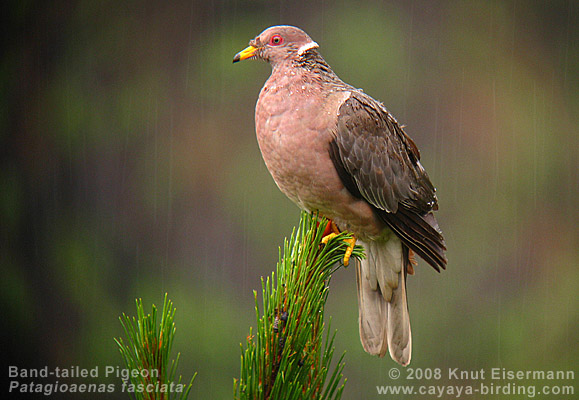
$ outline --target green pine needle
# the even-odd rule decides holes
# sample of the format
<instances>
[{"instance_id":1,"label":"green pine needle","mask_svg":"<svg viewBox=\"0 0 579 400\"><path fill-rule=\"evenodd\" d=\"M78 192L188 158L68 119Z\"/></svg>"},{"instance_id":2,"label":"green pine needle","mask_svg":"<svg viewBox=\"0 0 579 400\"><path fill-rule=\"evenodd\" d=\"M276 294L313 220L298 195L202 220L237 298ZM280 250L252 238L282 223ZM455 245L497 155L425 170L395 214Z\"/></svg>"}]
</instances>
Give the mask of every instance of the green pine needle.
<instances>
[{"instance_id":1,"label":"green pine needle","mask_svg":"<svg viewBox=\"0 0 579 400\"><path fill-rule=\"evenodd\" d=\"M262 281L263 315L260 315L257 294L254 290L257 324L255 335L251 329L244 350L242 345L240 378L234 381L234 395L236 399L340 399L346 381L342 381L344 364L342 355L331 374L330 365L334 351L333 345L335 334L327 334L324 345L324 306L328 295L330 276L342 261L347 247L344 239L352 238L349 234L343 233L332 239L326 245L320 244L327 220L302 212L299 229L294 231L290 239L285 241L280 256L276 273ZM355 246L352 258L360 259L364 256L362 247Z\"/></svg>"},{"instance_id":2,"label":"green pine needle","mask_svg":"<svg viewBox=\"0 0 579 400\"><path fill-rule=\"evenodd\" d=\"M115 339L129 374L129 380L123 382L123 391L131 394L133 398L147 400L157 399L161 400L186 399L189 393L196 375L195 373L188 384L181 383L183 377L179 376L175 381L176 371L180 355L178 353L175 360L170 360L170 354L176 329L174 321L175 310L172 303L165 295L160 324L157 329L157 308L153 304L151 314L145 314L141 298L136 300L137 317L130 317L124 314L119 318L124 330L127 340L126 344L122 338Z\"/></svg>"}]
</instances>

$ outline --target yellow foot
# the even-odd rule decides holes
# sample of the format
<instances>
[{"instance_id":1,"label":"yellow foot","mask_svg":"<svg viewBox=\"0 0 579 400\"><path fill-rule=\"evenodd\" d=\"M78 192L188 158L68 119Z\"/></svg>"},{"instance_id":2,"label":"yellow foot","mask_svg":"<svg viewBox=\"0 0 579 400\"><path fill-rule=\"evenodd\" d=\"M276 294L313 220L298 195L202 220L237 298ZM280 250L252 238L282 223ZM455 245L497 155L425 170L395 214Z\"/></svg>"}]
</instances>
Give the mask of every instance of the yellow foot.
<instances>
[{"instance_id":1,"label":"yellow foot","mask_svg":"<svg viewBox=\"0 0 579 400\"><path fill-rule=\"evenodd\" d=\"M326 243L327 245L328 241L339 235L335 233L330 233L322 238L321 243L325 245Z\"/></svg>"},{"instance_id":2,"label":"yellow foot","mask_svg":"<svg viewBox=\"0 0 579 400\"><path fill-rule=\"evenodd\" d=\"M343 263L346 268L349 264L349 260L353 251L356 242L356 238L354 236L353 238L344 240L348 245L344 256ZM323 244L327 244L327 242L337 236L340 232L335 223L332 220L331 225L331 229L334 231L323 237L321 243Z\"/></svg>"},{"instance_id":3,"label":"yellow foot","mask_svg":"<svg viewBox=\"0 0 579 400\"><path fill-rule=\"evenodd\" d=\"M344 241L349 244L346 250L343 262L344 266L348 267L349 263L349 260L353 251L356 242L356 238L352 237L351 239L345 239Z\"/></svg>"}]
</instances>

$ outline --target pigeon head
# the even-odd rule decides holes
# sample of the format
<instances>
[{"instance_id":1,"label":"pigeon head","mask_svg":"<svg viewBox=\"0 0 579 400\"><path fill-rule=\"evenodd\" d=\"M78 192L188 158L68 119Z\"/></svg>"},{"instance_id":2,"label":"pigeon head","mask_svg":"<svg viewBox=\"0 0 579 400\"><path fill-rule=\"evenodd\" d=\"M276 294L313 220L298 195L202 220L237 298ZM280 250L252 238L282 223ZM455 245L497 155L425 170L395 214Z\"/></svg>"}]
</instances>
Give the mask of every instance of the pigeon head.
<instances>
[{"instance_id":1,"label":"pigeon head","mask_svg":"<svg viewBox=\"0 0 579 400\"><path fill-rule=\"evenodd\" d=\"M234 56L233 63L252 58L260 59L268 62L273 66L279 65L285 61L298 59L308 51L317 48L318 44L311 39L304 31L296 27L290 26L273 26L265 30L254 39L251 40L248 47Z\"/></svg>"}]
</instances>

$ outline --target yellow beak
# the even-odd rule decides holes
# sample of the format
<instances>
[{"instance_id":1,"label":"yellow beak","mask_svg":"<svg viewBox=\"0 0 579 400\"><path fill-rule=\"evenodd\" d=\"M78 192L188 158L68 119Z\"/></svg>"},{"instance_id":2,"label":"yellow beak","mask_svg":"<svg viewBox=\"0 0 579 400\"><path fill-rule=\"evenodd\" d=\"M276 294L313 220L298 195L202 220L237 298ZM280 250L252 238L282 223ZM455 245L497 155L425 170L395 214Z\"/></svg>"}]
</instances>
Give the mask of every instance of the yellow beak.
<instances>
[{"instance_id":1,"label":"yellow beak","mask_svg":"<svg viewBox=\"0 0 579 400\"><path fill-rule=\"evenodd\" d=\"M233 63L235 63L253 57L257 48L253 46L249 46L243 50L235 55L233 59Z\"/></svg>"}]
</instances>

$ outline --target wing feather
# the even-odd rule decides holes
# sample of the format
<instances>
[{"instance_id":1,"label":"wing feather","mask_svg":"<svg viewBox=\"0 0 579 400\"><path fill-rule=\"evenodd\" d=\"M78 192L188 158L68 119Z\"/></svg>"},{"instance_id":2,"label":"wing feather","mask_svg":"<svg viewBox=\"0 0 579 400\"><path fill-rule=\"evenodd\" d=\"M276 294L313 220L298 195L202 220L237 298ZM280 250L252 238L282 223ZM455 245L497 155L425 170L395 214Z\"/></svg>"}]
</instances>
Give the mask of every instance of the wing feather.
<instances>
[{"instance_id":1,"label":"wing feather","mask_svg":"<svg viewBox=\"0 0 579 400\"><path fill-rule=\"evenodd\" d=\"M358 91L352 91L350 97L340 106L335 135L335 139L330 143L329 153L337 172L346 188L356 197L364 199L373 206L377 214L395 233L407 245L438 271L446 266L445 247L444 239L432 212L438 208L435 189L420 162L420 154L416 146L382 104L363 93Z\"/></svg>"}]
</instances>

